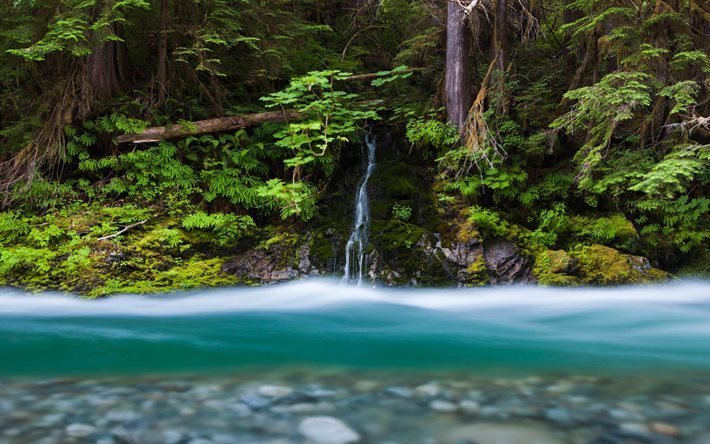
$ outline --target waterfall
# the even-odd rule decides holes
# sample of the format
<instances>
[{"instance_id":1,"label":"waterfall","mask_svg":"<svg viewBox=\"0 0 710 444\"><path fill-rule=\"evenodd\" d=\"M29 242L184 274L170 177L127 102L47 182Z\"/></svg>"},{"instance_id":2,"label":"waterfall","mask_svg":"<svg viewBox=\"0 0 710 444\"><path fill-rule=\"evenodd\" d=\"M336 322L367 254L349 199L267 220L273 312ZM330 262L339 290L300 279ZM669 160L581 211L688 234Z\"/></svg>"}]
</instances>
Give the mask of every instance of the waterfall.
<instances>
[{"instance_id":1,"label":"waterfall","mask_svg":"<svg viewBox=\"0 0 710 444\"><path fill-rule=\"evenodd\" d=\"M362 284L362 278L364 269L366 265L365 262L364 254L368 239L368 231L370 220L368 196L367 195L367 183L376 166L375 151L376 153L376 141L372 135L366 136L367 158L367 167L358 185L355 196L355 209L354 220L351 234L346 245L345 254L345 268L343 282L357 282L358 286Z\"/></svg>"}]
</instances>

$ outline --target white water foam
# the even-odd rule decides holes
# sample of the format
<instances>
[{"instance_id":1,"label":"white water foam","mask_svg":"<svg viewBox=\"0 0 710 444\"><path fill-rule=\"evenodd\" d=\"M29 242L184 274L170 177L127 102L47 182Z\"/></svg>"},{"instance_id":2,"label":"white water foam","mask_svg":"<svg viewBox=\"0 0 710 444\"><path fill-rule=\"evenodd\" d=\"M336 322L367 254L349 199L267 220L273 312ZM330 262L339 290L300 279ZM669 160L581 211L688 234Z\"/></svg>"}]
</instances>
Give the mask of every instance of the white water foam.
<instances>
[{"instance_id":1,"label":"white water foam","mask_svg":"<svg viewBox=\"0 0 710 444\"><path fill-rule=\"evenodd\" d=\"M88 300L57 293L30 294L10 289L0 289L0 315L51 316L125 315L132 316L175 316L264 311L310 311L356 305L397 305L429 310L452 312L497 313L510 319L553 317L600 310L612 312L606 316L606 323L626 323L625 316L615 318L613 311L617 309L642 317L644 312L666 311L710 316L710 281L679 281L662 285L607 288L552 288L525 286L517 286L459 289L415 289L365 288L339 285L335 279L309 279L285 284L256 288L243 287L188 291L157 296L135 295L120 295L97 300Z\"/></svg>"}]
</instances>

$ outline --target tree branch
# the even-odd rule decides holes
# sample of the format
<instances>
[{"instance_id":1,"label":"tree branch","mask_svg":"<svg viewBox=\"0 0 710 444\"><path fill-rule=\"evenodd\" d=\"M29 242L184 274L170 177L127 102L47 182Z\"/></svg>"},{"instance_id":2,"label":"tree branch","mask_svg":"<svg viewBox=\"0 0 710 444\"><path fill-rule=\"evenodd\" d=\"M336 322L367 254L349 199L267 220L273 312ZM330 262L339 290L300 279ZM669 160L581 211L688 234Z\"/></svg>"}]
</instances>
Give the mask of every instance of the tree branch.
<instances>
[{"instance_id":1,"label":"tree branch","mask_svg":"<svg viewBox=\"0 0 710 444\"><path fill-rule=\"evenodd\" d=\"M98 239L97 240L97 241L101 241L110 239L115 238L128 231L138 226L140 226L146 223L147 223L148 219L146 219L139 222L126 226L118 232L114 234L105 236Z\"/></svg>"}]
</instances>

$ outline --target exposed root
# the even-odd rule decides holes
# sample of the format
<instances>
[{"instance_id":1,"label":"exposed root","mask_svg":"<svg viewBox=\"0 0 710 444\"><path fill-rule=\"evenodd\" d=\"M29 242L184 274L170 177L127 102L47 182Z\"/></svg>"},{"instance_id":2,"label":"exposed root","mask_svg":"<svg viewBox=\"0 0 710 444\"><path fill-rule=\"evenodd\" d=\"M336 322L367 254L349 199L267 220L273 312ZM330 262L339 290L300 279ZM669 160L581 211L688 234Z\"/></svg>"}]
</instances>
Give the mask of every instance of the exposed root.
<instances>
[{"instance_id":1,"label":"exposed root","mask_svg":"<svg viewBox=\"0 0 710 444\"><path fill-rule=\"evenodd\" d=\"M45 171L51 176L58 176L61 172L62 161L66 155L66 143L64 129L73 121L76 110L79 109L80 95L76 94L81 70L77 69L65 82L60 84L48 94L48 102L54 98L50 113L35 137L12 158L0 164L0 194L2 194L2 206L6 207L12 199L13 191L23 187L28 187L37 176L39 171Z\"/></svg>"},{"instance_id":2,"label":"exposed root","mask_svg":"<svg viewBox=\"0 0 710 444\"><path fill-rule=\"evenodd\" d=\"M464 132L466 139L465 144L468 150L468 154L462 168L456 173L456 177L468 174L474 165L480 172L481 168L480 163L485 163L490 167L494 167L494 161L498 158L506 158L507 154L501 145L494 136L485 119L484 114L486 107L486 100L493 73L498 62L497 57L490 64L482 82L478 93L468 114Z\"/></svg>"}]
</instances>

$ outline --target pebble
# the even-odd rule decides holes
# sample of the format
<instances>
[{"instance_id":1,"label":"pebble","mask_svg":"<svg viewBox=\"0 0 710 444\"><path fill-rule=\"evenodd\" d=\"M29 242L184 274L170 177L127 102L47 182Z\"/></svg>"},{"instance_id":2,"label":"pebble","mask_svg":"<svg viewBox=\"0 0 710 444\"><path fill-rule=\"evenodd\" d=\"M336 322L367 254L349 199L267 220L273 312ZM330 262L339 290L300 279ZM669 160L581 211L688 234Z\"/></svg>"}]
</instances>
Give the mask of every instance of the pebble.
<instances>
[{"instance_id":1,"label":"pebble","mask_svg":"<svg viewBox=\"0 0 710 444\"><path fill-rule=\"evenodd\" d=\"M464 400L459 403L460 409L465 413L471 415L475 415L479 414L481 409L480 405L477 401L469 400Z\"/></svg>"},{"instance_id":2,"label":"pebble","mask_svg":"<svg viewBox=\"0 0 710 444\"><path fill-rule=\"evenodd\" d=\"M335 411L335 408L332 404L324 402L319 403L299 403L287 406L275 406L271 408L271 411L275 413L291 413L300 414L323 413Z\"/></svg>"},{"instance_id":3,"label":"pebble","mask_svg":"<svg viewBox=\"0 0 710 444\"><path fill-rule=\"evenodd\" d=\"M299 426L299 432L305 437L310 440L315 444L348 444L360 441L360 435L342 421L336 418L324 416L318 417L310 417L303 420Z\"/></svg>"},{"instance_id":4,"label":"pebble","mask_svg":"<svg viewBox=\"0 0 710 444\"><path fill-rule=\"evenodd\" d=\"M412 397L414 393L412 389L404 387L390 387L385 390L387 394L388 394L403 398L410 398Z\"/></svg>"},{"instance_id":5,"label":"pebble","mask_svg":"<svg viewBox=\"0 0 710 444\"><path fill-rule=\"evenodd\" d=\"M651 431L657 434L673 437L678 437L680 434L680 430L676 427L672 425L666 423L658 422L653 422L650 426Z\"/></svg>"},{"instance_id":6,"label":"pebble","mask_svg":"<svg viewBox=\"0 0 710 444\"><path fill-rule=\"evenodd\" d=\"M422 397L434 397L438 396L441 392L441 387L436 384L425 384L417 387L414 390L417 396Z\"/></svg>"},{"instance_id":7,"label":"pebble","mask_svg":"<svg viewBox=\"0 0 710 444\"><path fill-rule=\"evenodd\" d=\"M245 404L252 409L261 409L270 406L272 402L271 400L262 396L256 395L246 395L241 398L241 402Z\"/></svg>"},{"instance_id":8,"label":"pebble","mask_svg":"<svg viewBox=\"0 0 710 444\"><path fill-rule=\"evenodd\" d=\"M445 413L452 413L458 411L458 406L455 404L447 401L439 400L434 400L429 404L431 409L438 412Z\"/></svg>"},{"instance_id":9,"label":"pebble","mask_svg":"<svg viewBox=\"0 0 710 444\"><path fill-rule=\"evenodd\" d=\"M564 442L557 437L550 429L542 426L499 423L479 423L473 425L465 426L454 429L448 436L446 442L449 443L456 443L461 442L481 444L563 444Z\"/></svg>"},{"instance_id":10,"label":"pebble","mask_svg":"<svg viewBox=\"0 0 710 444\"><path fill-rule=\"evenodd\" d=\"M570 425L573 421L572 417L568 411L563 409L557 408L550 408L545 410L544 415L547 420L561 425Z\"/></svg>"},{"instance_id":11,"label":"pebble","mask_svg":"<svg viewBox=\"0 0 710 444\"><path fill-rule=\"evenodd\" d=\"M618 426L623 432L640 435L650 435L650 430L646 425L642 423L622 423Z\"/></svg>"},{"instance_id":12,"label":"pebble","mask_svg":"<svg viewBox=\"0 0 710 444\"><path fill-rule=\"evenodd\" d=\"M262 396L268 398L282 398L287 396L293 393L293 389L289 387L283 386L270 385L266 385L258 388L257 393Z\"/></svg>"},{"instance_id":13,"label":"pebble","mask_svg":"<svg viewBox=\"0 0 710 444\"><path fill-rule=\"evenodd\" d=\"M336 392L332 390L320 389L314 389L312 390L308 390L303 393L308 397L313 398L328 398L336 396Z\"/></svg>"},{"instance_id":14,"label":"pebble","mask_svg":"<svg viewBox=\"0 0 710 444\"><path fill-rule=\"evenodd\" d=\"M105 417L108 421L113 422L129 422L134 421L140 418L140 415L135 412L131 411L123 410L112 410L107 413Z\"/></svg>"},{"instance_id":15,"label":"pebble","mask_svg":"<svg viewBox=\"0 0 710 444\"><path fill-rule=\"evenodd\" d=\"M75 438L85 438L93 435L96 431L95 427L86 424L78 423L73 423L66 427L65 431L68 436Z\"/></svg>"},{"instance_id":16,"label":"pebble","mask_svg":"<svg viewBox=\"0 0 710 444\"><path fill-rule=\"evenodd\" d=\"M240 418L249 416L253 413L250 407L242 403L236 403L227 406L227 410L234 413L236 417Z\"/></svg>"}]
</instances>

